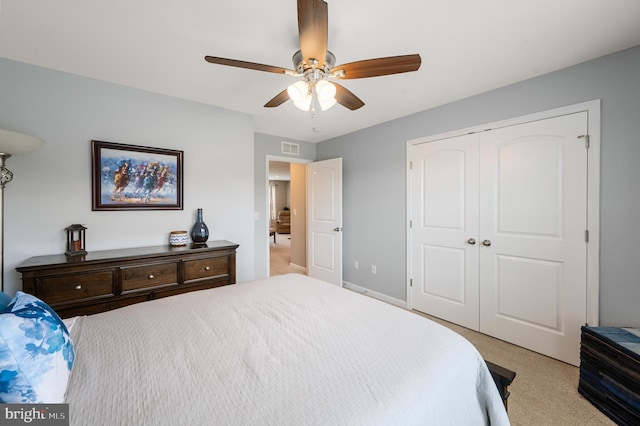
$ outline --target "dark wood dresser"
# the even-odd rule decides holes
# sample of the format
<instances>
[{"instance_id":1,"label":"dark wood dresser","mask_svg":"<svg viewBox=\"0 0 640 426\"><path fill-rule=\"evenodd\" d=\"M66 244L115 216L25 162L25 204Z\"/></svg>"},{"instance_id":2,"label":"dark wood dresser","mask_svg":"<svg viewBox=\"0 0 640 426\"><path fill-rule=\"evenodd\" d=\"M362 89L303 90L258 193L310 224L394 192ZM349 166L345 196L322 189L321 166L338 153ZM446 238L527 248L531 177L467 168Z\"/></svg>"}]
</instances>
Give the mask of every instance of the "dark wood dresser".
<instances>
[{"instance_id":1,"label":"dark wood dresser","mask_svg":"<svg viewBox=\"0 0 640 426\"><path fill-rule=\"evenodd\" d=\"M203 245L182 247L156 246L91 252L81 257L68 257L63 254L31 257L15 268L22 274L22 291L34 295L47 303L63 318L97 313L136 303L186 292L222 286L235 283L235 257L238 244L227 241L210 241Z\"/></svg>"}]
</instances>

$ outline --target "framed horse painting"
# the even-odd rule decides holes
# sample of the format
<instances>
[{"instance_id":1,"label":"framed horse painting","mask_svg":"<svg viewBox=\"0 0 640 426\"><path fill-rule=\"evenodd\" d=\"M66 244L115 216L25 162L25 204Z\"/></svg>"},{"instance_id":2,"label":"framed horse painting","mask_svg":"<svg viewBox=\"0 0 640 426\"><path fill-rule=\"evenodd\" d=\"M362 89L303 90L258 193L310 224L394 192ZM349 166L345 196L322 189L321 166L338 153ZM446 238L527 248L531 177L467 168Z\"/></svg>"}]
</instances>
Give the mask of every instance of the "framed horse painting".
<instances>
[{"instance_id":1,"label":"framed horse painting","mask_svg":"<svg viewBox=\"0 0 640 426\"><path fill-rule=\"evenodd\" d=\"M179 210L183 210L183 151L106 142L92 140L92 210Z\"/></svg>"}]
</instances>

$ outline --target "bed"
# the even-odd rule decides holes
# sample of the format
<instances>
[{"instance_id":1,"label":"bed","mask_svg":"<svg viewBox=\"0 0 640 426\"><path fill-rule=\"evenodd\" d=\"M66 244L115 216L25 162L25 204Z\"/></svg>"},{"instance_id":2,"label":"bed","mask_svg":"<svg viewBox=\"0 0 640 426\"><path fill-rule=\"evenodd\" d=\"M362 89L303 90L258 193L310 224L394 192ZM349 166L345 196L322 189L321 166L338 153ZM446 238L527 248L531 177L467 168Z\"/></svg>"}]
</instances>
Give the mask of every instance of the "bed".
<instances>
[{"instance_id":1,"label":"bed","mask_svg":"<svg viewBox=\"0 0 640 426\"><path fill-rule=\"evenodd\" d=\"M71 330L76 356L66 400L69 404L71 424L130 424L167 425L186 424L359 425L424 424L453 425L510 424L502 400L483 359L468 341L444 327L415 314L356 293L298 274L290 274L257 281L179 295L76 319Z\"/></svg>"},{"instance_id":2,"label":"bed","mask_svg":"<svg viewBox=\"0 0 640 426\"><path fill-rule=\"evenodd\" d=\"M473 346L461 336L421 316L360 294L298 274L290 274L256 281L187 293L137 304L106 312L66 320L73 351L60 340L58 346L65 355L63 362L73 363L64 401L69 404L71 425L403 425L423 424L444 425L509 425L505 407L487 365ZM26 311L30 315L42 302L30 302Z\"/></svg>"}]
</instances>

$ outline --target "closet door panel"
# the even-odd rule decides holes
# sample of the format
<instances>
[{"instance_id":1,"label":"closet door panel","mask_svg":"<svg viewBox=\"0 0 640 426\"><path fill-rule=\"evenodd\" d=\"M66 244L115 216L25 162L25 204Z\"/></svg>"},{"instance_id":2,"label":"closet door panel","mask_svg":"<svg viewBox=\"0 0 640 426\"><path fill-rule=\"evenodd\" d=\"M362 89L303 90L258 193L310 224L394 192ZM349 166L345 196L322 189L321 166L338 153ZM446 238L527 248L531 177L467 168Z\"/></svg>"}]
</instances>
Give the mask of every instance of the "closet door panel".
<instances>
[{"instance_id":1,"label":"closet door panel","mask_svg":"<svg viewBox=\"0 0 640 426\"><path fill-rule=\"evenodd\" d=\"M478 246L475 242L478 232L478 135L466 135L455 138L412 146L411 156L412 166L410 178L411 192L411 211L412 221L411 236L412 301L415 309L476 330L479 326L478 273Z\"/></svg>"},{"instance_id":2,"label":"closet door panel","mask_svg":"<svg viewBox=\"0 0 640 426\"><path fill-rule=\"evenodd\" d=\"M485 333L570 363L577 366L580 326L586 322L586 263L587 149L579 136L586 133L587 113L578 113L484 132L480 140L480 240L491 243L480 247L480 330Z\"/></svg>"},{"instance_id":3,"label":"closet door panel","mask_svg":"<svg viewBox=\"0 0 640 426\"><path fill-rule=\"evenodd\" d=\"M510 141L496 150L495 169L497 205L496 227L499 234L532 235L547 237L560 237L562 224L562 209L560 205L562 198L562 149L563 139L557 136L527 136Z\"/></svg>"}]
</instances>

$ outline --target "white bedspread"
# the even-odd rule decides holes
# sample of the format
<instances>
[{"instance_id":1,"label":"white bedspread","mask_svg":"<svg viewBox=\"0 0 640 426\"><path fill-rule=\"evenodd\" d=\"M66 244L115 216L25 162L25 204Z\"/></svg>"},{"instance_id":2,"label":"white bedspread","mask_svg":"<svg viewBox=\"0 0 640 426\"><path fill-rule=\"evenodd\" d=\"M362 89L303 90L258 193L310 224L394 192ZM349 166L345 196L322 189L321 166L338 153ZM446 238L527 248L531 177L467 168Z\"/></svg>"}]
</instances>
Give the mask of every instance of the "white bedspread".
<instances>
[{"instance_id":1,"label":"white bedspread","mask_svg":"<svg viewBox=\"0 0 640 426\"><path fill-rule=\"evenodd\" d=\"M464 425L508 425L509 421L496 387L482 358L468 341L442 326L415 314L356 293L300 275L293 274L156 300L78 319L73 329L77 356L67 397L72 425Z\"/></svg>"}]
</instances>

